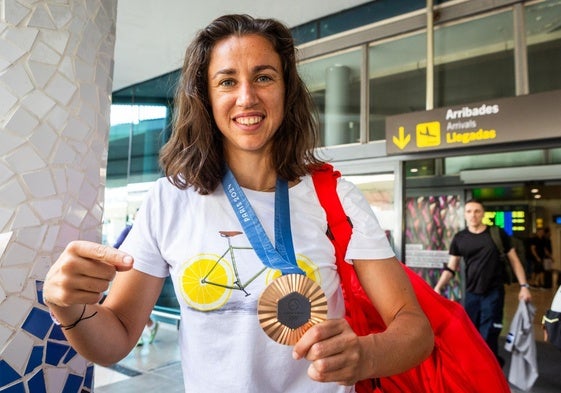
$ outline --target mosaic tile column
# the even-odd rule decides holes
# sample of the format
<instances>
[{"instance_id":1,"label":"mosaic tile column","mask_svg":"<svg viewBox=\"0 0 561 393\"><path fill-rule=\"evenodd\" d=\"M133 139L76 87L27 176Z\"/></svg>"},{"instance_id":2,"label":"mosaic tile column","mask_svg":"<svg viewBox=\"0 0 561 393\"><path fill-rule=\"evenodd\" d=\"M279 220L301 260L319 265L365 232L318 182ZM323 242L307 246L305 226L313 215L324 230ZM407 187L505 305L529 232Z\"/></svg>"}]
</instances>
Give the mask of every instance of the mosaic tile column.
<instances>
[{"instance_id":1,"label":"mosaic tile column","mask_svg":"<svg viewBox=\"0 0 561 393\"><path fill-rule=\"evenodd\" d=\"M54 326L42 299L42 283L47 271L67 243L75 238L100 241L109 121L117 0L0 0L0 393L54 393L91 392L93 382L93 365L76 353L65 340L59 326Z\"/></svg>"}]
</instances>

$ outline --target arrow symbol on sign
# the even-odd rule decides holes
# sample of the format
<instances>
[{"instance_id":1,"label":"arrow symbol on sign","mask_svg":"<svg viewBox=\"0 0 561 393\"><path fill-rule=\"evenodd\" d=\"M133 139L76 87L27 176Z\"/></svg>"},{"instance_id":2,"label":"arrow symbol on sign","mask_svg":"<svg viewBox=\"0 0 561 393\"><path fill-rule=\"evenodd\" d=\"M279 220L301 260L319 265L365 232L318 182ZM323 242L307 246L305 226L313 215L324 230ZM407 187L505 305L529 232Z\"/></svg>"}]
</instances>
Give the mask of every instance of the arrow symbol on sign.
<instances>
[{"instance_id":1,"label":"arrow symbol on sign","mask_svg":"<svg viewBox=\"0 0 561 393\"><path fill-rule=\"evenodd\" d=\"M405 135L404 127L399 127L399 137L393 136L393 142L399 149L403 150L411 140L411 135L409 134Z\"/></svg>"}]
</instances>

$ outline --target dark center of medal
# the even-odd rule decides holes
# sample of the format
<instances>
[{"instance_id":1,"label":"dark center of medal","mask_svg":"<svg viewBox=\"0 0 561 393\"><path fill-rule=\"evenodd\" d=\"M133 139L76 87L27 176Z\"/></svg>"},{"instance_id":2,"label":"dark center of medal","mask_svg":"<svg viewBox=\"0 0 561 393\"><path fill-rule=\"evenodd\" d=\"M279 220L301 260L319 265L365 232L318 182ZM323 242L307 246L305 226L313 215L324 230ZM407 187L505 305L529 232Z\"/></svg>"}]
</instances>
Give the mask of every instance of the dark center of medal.
<instances>
[{"instance_id":1,"label":"dark center of medal","mask_svg":"<svg viewBox=\"0 0 561 393\"><path fill-rule=\"evenodd\" d=\"M297 292L292 292L278 300L277 306L277 318L280 323L292 329L296 329L306 323L311 318L311 304L308 298Z\"/></svg>"}]
</instances>

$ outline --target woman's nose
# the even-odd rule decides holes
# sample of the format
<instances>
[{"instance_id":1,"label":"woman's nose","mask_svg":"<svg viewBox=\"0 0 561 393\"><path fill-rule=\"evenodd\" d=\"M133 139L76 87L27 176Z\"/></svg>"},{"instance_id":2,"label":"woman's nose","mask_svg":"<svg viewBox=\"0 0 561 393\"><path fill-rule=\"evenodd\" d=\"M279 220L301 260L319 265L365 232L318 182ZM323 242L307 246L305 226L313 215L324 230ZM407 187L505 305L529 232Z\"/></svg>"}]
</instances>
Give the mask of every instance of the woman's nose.
<instances>
[{"instance_id":1,"label":"woman's nose","mask_svg":"<svg viewBox=\"0 0 561 393\"><path fill-rule=\"evenodd\" d=\"M256 91L254 86L250 83L242 83L239 87L237 101L237 105L241 107L245 107L245 108L254 106L258 102Z\"/></svg>"}]
</instances>

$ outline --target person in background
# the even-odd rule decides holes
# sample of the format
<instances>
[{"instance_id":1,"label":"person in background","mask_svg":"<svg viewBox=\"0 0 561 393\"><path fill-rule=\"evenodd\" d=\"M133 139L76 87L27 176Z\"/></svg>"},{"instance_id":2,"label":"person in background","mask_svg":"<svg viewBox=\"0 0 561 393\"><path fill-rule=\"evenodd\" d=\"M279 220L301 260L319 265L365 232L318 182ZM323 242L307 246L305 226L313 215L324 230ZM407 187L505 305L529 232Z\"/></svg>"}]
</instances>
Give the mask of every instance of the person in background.
<instances>
[{"instance_id":1,"label":"person in background","mask_svg":"<svg viewBox=\"0 0 561 393\"><path fill-rule=\"evenodd\" d=\"M546 243L545 234L544 228L538 228L535 234L530 241L530 253L532 258L535 276L534 286L541 288L546 288L545 275L546 271L544 262L547 257Z\"/></svg>"},{"instance_id":2,"label":"person in background","mask_svg":"<svg viewBox=\"0 0 561 393\"><path fill-rule=\"evenodd\" d=\"M154 341L159 328L159 321L153 321L150 315L146 324L145 328L137 343L137 346L142 346L145 342L145 338L147 338L147 342L151 345ZM117 239L113 245L114 248L118 249L124 241L132 228L135 219L138 212L138 208L134 213L131 219L126 222L125 226L119 235Z\"/></svg>"},{"instance_id":3,"label":"person in background","mask_svg":"<svg viewBox=\"0 0 561 393\"><path fill-rule=\"evenodd\" d=\"M346 255L388 328L384 332L357 337L345 319L345 311L333 246L326 234L327 220L316 193L310 173L324 163L317 157L318 125L310 95L297 72L295 46L289 29L275 19L256 19L246 15L224 15L200 30L187 49L177 91L173 135L160 154L165 175L148 194L131 230L120 250L86 241L72 241L46 275L43 296L53 315L59 320L70 343L84 357L99 364L112 364L126 356L136 343L167 276L171 274L181 311L179 338L186 392L275 392L338 393L352 392L358 380L400 373L414 367L430 355L434 341L432 330L406 275L395 256L384 233L363 194L351 183L341 179L336 187L343 206L353 222L353 232ZM252 223L261 225L269 240L275 233L275 209L289 203L289 225L279 225L279 230L290 230L289 236L275 236L275 247L283 246L287 265L297 268L289 259L295 258L304 275L322 287L327 300L327 318L311 327L291 346L271 340L259 323L257 308L259 297L279 274L279 269L268 267L258 254L266 248L253 247L252 232L243 230L246 214L255 213ZM227 277L210 270L220 260L219 272L233 271L234 260L220 259L231 242L236 245L236 285L223 285ZM96 303L113 279L111 289L103 305Z\"/></svg>"},{"instance_id":4,"label":"person in background","mask_svg":"<svg viewBox=\"0 0 561 393\"><path fill-rule=\"evenodd\" d=\"M498 249L491 236L489 227L483 223L484 207L482 202L473 199L466 202L464 212L467 227L459 232L453 237L450 248L450 258L437 283L433 289L439 294L460 268L460 261L463 257L465 264L465 289L464 306L468 315L499 361L504 366L504 360L499 356L498 347L498 340L502 327L505 291L504 287L506 270ZM531 295L523 266L519 259L508 235L501 228L499 231L504 249L507 257L520 286L518 298L525 301L531 301Z\"/></svg>"}]
</instances>

